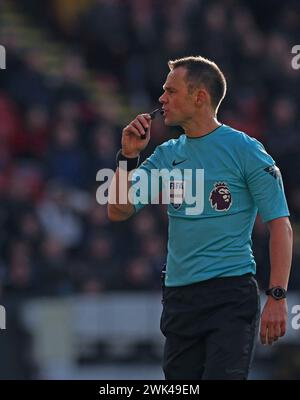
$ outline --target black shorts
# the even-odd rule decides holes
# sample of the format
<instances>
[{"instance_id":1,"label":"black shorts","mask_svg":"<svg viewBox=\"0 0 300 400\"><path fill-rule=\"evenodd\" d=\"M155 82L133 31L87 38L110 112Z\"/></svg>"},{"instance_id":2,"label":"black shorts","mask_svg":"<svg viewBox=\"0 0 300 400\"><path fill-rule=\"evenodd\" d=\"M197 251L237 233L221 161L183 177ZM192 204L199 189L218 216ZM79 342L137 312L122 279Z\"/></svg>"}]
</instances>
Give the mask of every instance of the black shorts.
<instances>
[{"instance_id":1,"label":"black shorts","mask_svg":"<svg viewBox=\"0 0 300 400\"><path fill-rule=\"evenodd\" d=\"M163 368L166 380L177 379L247 379L254 352L254 347L257 339L260 311L259 291L256 280L250 273L239 277L229 277L212 279L194 284L180 287L163 287L163 310L161 318L161 330L166 338L163 361Z\"/></svg>"}]
</instances>

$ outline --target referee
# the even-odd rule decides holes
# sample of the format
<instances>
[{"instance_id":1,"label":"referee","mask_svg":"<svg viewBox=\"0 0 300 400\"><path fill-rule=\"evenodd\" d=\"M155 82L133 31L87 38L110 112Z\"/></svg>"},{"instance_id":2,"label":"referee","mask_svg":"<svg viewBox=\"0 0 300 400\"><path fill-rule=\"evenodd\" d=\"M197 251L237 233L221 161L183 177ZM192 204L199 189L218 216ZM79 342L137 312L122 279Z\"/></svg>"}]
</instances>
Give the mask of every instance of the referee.
<instances>
[{"instance_id":1,"label":"referee","mask_svg":"<svg viewBox=\"0 0 300 400\"><path fill-rule=\"evenodd\" d=\"M163 362L163 368L166 380L181 379L247 379L257 338L260 315L259 293L255 277L256 267L251 246L251 236L257 212L268 227L270 234L270 251L271 269L267 300L261 315L260 337L263 344L271 344L285 334L287 319L286 293L290 272L292 252L292 230L289 220L289 213L279 169L261 143L245 134L219 122L217 118L217 111L226 93L226 81L222 72L214 62L199 56L169 61L169 72L160 98L165 124L169 126L181 126L185 132L179 138L170 140L157 147L151 156L139 166L139 154L147 145L150 139L151 114L139 114L122 132L122 147L117 156L117 169L109 190L110 200L115 194L119 200L119 178L135 169L132 183L137 182L141 176L153 177L152 171L163 170L203 170L201 198L202 206L199 213L188 213L186 209L191 208L185 201L185 184L179 180L163 181L162 187L170 190L170 201L168 205L169 227L168 253L163 282L163 310L161 318L161 330L166 339ZM126 220L137 212L146 204L136 195L135 201L115 202L109 200L108 215L112 221ZM157 194L150 192L146 202L150 203ZM194 186L200 183L193 175L190 182ZM120 173L120 167L127 170Z\"/></svg>"}]
</instances>

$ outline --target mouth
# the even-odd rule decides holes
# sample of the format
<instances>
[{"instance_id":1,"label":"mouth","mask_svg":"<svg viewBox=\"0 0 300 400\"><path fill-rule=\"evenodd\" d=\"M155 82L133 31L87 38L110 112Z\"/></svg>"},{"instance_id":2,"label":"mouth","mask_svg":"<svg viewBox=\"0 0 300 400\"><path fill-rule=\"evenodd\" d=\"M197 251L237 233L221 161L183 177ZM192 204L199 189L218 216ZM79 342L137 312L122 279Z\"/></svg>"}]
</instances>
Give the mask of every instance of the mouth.
<instances>
[{"instance_id":1,"label":"mouth","mask_svg":"<svg viewBox=\"0 0 300 400\"><path fill-rule=\"evenodd\" d=\"M150 112L150 116L152 120L155 119L156 115L158 112L162 115L163 115L163 110L162 108L158 108L154 110L155 111Z\"/></svg>"}]
</instances>

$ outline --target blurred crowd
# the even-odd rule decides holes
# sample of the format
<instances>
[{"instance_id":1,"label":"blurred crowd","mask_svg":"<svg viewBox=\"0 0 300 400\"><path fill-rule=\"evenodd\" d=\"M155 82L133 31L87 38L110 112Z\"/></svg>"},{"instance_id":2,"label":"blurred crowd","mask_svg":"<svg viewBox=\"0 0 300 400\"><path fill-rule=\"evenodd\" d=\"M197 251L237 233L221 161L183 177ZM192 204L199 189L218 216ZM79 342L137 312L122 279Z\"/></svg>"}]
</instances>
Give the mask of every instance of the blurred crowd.
<instances>
[{"instance_id":1,"label":"blurred crowd","mask_svg":"<svg viewBox=\"0 0 300 400\"><path fill-rule=\"evenodd\" d=\"M160 269L166 258L167 217L163 206L149 206L127 222L113 224L108 220L105 207L96 203L96 192L100 183L95 180L98 169L115 167L115 154L119 148L122 126L131 120L135 112L146 112L155 108L168 70L167 60L187 55L203 55L217 62L223 70L228 81L228 92L219 114L219 120L245 132L261 141L276 161L282 172L295 235L294 262L290 288L299 288L300 278L297 272L300 258L300 118L300 71L291 68L291 49L299 38L300 14L298 1L270 1L132 0L108 0L48 1L28 0L23 6L16 1L14 5L31 20L32 24L48 32L55 40L68 48L59 79L50 79L38 48L19 53L14 39L6 35L7 69L0 71L0 291L5 295L67 295L75 293L98 293L111 290L160 290ZM267 228L258 218L253 236L258 276L261 286L266 286L269 272ZM142 157L149 155L156 145L181 133L178 129L166 129L158 119L154 122L151 144ZM91 70L104 92L101 103L94 102L84 80ZM122 118L117 112L117 107L123 110Z\"/></svg>"}]
</instances>

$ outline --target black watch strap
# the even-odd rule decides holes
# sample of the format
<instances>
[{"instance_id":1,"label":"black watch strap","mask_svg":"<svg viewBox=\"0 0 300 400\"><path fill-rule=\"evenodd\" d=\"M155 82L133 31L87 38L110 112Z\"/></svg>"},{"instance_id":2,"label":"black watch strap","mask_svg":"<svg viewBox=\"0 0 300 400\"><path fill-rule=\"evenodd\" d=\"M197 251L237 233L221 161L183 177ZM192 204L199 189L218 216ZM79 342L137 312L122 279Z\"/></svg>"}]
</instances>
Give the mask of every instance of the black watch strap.
<instances>
[{"instance_id":1,"label":"black watch strap","mask_svg":"<svg viewBox=\"0 0 300 400\"><path fill-rule=\"evenodd\" d=\"M139 164L140 158L140 156L133 158L128 158L122 154L122 149L120 149L117 154L116 157L116 166L124 170L129 171L130 171L137 168Z\"/></svg>"}]
</instances>

